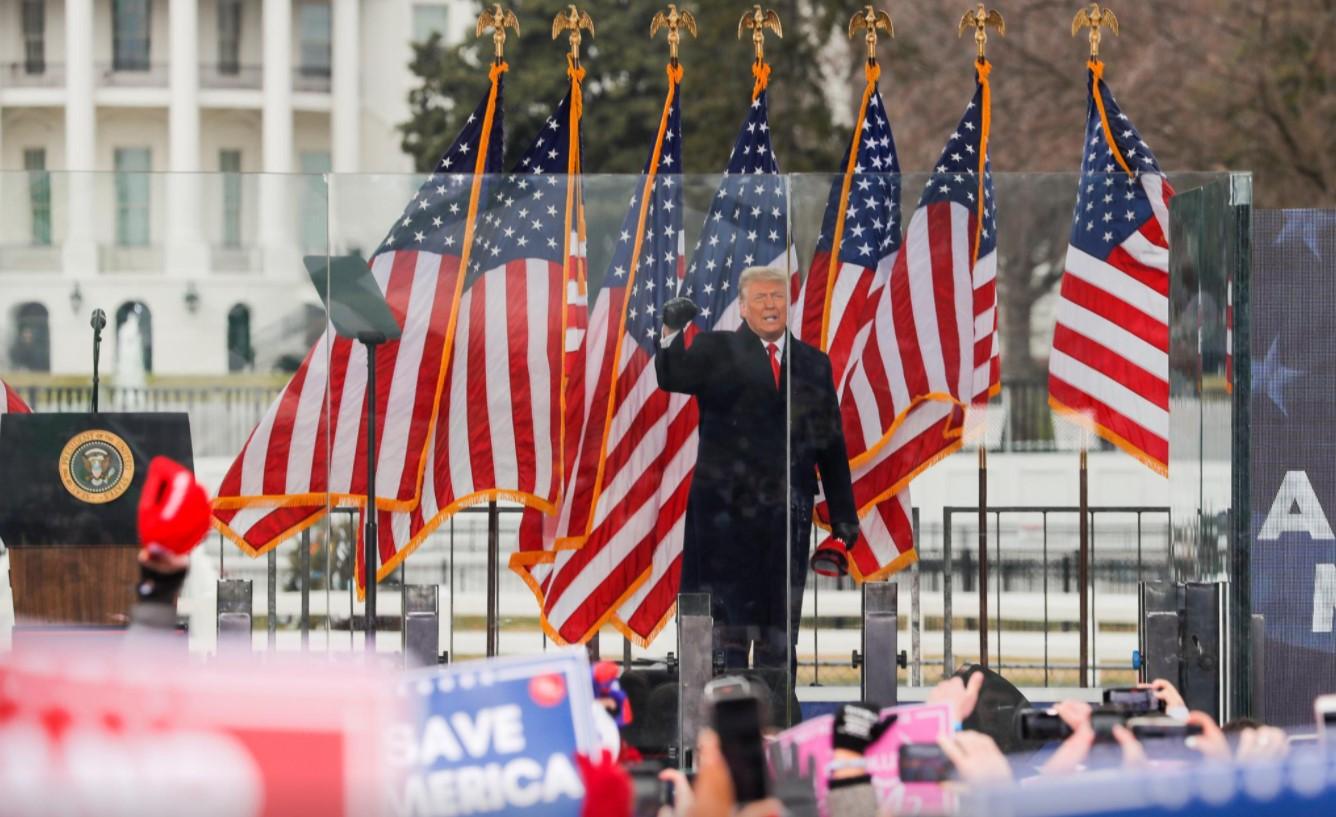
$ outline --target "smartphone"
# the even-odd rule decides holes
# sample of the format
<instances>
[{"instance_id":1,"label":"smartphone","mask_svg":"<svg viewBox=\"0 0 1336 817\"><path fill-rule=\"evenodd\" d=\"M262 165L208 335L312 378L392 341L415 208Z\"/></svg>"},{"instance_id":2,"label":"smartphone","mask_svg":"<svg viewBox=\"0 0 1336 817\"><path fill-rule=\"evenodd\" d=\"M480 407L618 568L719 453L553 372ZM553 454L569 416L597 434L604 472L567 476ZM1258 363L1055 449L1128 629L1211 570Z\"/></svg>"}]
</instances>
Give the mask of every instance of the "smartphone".
<instances>
[{"instance_id":1,"label":"smartphone","mask_svg":"<svg viewBox=\"0 0 1336 817\"><path fill-rule=\"evenodd\" d=\"M953 779L955 770L953 764L938 744L932 743L908 743L900 745L898 774L902 783L935 783Z\"/></svg>"},{"instance_id":2,"label":"smartphone","mask_svg":"<svg viewBox=\"0 0 1336 817\"><path fill-rule=\"evenodd\" d=\"M1018 729L1020 740L1028 742L1046 742L1056 740L1063 740L1072 735L1072 729L1052 710L1025 709L1018 713Z\"/></svg>"},{"instance_id":3,"label":"smartphone","mask_svg":"<svg viewBox=\"0 0 1336 817\"><path fill-rule=\"evenodd\" d=\"M1139 741L1158 740L1172 740L1183 741L1189 737L1202 735L1202 726L1195 724L1187 724L1170 719L1152 718L1130 720L1126 726Z\"/></svg>"},{"instance_id":4,"label":"smartphone","mask_svg":"<svg viewBox=\"0 0 1336 817\"><path fill-rule=\"evenodd\" d=\"M729 768L738 804L744 804L765 799L771 795L770 783L762 736L762 713L759 699L745 678L729 677L713 681L705 687L705 699L709 707L711 723L720 740L721 751Z\"/></svg>"},{"instance_id":5,"label":"smartphone","mask_svg":"<svg viewBox=\"0 0 1336 817\"><path fill-rule=\"evenodd\" d=\"M1330 694L1317 697L1314 702L1315 717L1318 737L1321 742L1326 743L1336 742L1336 694Z\"/></svg>"},{"instance_id":6,"label":"smartphone","mask_svg":"<svg viewBox=\"0 0 1336 817\"><path fill-rule=\"evenodd\" d=\"M633 800L633 809L632 813L634 817L656 817L662 804L665 783L657 778L663 767L661 763L645 762L628 766L627 770L632 780Z\"/></svg>"},{"instance_id":7,"label":"smartphone","mask_svg":"<svg viewBox=\"0 0 1336 817\"><path fill-rule=\"evenodd\" d=\"M1104 705L1093 708L1091 716L1091 726L1095 733L1096 742L1114 742L1113 727L1125 725L1128 719L1128 715L1122 708L1117 706Z\"/></svg>"},{"instance_id":8,"label":"smartphone","mask_svg":"<svg viewBox=\"0 0 1336 817\"><path fill-rule=\"evenodd\" d=\"M1121 708L1127 715L1136 716L1164 712L1164 704L1151 689L1138 687L1125 687L1105 689L1103 696L1104 703L1109 706Z\"/></svg>"}]
</instances>

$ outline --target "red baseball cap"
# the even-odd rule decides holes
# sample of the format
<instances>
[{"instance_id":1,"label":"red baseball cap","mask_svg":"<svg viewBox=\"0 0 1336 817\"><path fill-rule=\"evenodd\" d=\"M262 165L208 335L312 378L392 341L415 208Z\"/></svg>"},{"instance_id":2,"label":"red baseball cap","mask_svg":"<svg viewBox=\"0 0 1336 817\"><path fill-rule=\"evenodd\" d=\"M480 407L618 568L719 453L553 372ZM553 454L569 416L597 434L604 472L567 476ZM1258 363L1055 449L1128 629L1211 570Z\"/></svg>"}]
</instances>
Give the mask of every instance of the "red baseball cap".
<instances>
[{"instance_id":1,"label":"red baseball cap","mask_svg":"<svg viewBox=\"0 0 1336 817\"><path fill-rule=\"evenodd\" d=\"M141 545L146 548L157 547L179 555L187 555L198 545L208 531L211 512L208 496L191 471L169 458L158 456L151 461L140 499L138 511L138 529Z\"/></svg>"}]
</instances>

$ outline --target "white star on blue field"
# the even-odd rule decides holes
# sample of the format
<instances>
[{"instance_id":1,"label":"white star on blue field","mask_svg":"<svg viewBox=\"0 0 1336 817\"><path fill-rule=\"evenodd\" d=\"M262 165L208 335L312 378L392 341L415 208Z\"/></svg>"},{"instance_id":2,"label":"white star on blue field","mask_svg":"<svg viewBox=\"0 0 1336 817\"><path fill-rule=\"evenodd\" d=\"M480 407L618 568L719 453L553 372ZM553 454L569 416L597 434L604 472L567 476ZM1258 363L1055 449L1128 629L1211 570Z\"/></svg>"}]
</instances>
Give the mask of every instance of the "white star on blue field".
<instances>
[{"instance_id":1,"label":"white star on blue field","mask_svg":"<svg viewBox=\"0 0 1336 817\"><path fill-rule=\"evenodd\" d=\"M1295 240L1302 242L1315 257L1319 259L1323 257L1321 241L1322 234L1336 235L1336 213L1317 210L1284 210L1283 214L1284 224L1274 243L1279 246Z\"/></svg>"},{"instance_id":2,"label":"white star on blue field","mask_svg":"<svg viewBox=\"0 0 1336 817\"><path fill-rule=\"evenodd\" d=\"M1303 375L1303 371L1286 366L1279 358L1278 351L1279 336L1272 340L1265 358L1260 362L1254 360L1251 364L1251 373L1252 387L1255 392L1264 393L1273 402L1283 415L1288 416L1288 411L1285 402L1285 391L1289 382Z\"/></svg>"}]
</instances>

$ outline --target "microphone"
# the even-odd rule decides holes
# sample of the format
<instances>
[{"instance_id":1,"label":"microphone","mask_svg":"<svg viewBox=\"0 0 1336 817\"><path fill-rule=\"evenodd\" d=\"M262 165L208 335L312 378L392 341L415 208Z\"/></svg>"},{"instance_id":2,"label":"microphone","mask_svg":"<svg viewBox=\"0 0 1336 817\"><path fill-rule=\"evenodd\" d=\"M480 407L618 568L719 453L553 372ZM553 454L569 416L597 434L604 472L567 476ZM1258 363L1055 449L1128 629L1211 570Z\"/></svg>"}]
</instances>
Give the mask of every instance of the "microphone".
<instances>
[{"instance_id":1,"label":"microphone","mask_svg":"<svg viewBox=\"0 0 1336 817\"><path fill-rule=\"evenodd\" d=\"M107 324L105 311L99 308L91 312L90 325L93 330L93 369L91 401L91 411L98 414L100 382L99 374L100 358L100 345L102 341L102 331Z\"/></svg>"}]
</instances>

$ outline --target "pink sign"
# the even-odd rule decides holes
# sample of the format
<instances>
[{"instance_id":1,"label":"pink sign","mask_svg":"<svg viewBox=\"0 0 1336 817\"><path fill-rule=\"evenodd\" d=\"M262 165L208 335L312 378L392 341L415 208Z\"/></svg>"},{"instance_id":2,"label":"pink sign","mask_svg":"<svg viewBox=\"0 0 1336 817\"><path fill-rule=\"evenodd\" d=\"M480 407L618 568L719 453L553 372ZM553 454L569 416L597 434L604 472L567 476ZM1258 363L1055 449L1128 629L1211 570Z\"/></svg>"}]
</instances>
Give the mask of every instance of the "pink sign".
<instances>
[{"instance_id":1,"label":"pink sign","mask_svg":"<svg viewBox=\"0 0 1336 817\"><path fill-rule=\"evenodd\" d=\"M948 795L941 785L926 783L901 784L898 774L899 748L904 743L933 743L952 732L950 711L947 705L907 705L882 710L882 715L895 714L896 721L883 737L866 752L865 757L880 803L898 815L941 814L949 807ZM776 754L788 758L795 768L811 776L823 817L830 817L826 807L827 788L825 770L833 755L831 743L833 716L824 716L808 720L778 735L772 742L772 757Z\"/></svg>"}]
</instances>

